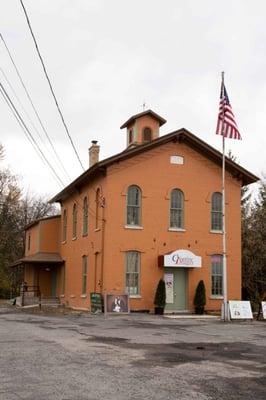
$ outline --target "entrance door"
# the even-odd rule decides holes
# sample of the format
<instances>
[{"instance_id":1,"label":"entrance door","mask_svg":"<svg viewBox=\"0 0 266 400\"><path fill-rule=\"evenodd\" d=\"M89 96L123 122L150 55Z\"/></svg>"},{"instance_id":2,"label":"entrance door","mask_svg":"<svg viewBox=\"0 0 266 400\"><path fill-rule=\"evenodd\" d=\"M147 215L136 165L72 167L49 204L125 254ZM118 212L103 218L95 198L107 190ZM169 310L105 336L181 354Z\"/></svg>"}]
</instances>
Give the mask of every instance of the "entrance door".
<instances>
[{"instance_id":1,"label":"entrance door","mask_svg":"<svg viewBox=\"0 0 266 400\"><path fill-rule=\"evenodd\" d=\"M53 268L51 271L51 295L52 297L56 297L57 280L57 272L56 268Z\"/></svg>"},{"instance_id":2,"label":"entrance door","mask_svg":"<svg viewBox=\"0 0 266 400\"><path fill-rule=\"evenodd\" d=\"M185 268L165 268L165 276L164 276L166 284L166 291L167 295L165 311L171 311L169 312L179 311L183 311L187 309L187 278L188 270Z\"/></svg>"}]
</instances>

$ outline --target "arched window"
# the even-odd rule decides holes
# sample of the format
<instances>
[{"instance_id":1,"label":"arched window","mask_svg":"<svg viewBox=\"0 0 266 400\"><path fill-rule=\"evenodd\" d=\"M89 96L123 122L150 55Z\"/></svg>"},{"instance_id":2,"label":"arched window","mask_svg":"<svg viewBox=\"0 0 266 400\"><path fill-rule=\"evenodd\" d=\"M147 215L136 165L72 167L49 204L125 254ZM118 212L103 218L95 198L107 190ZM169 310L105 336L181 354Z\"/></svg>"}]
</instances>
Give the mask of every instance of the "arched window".
<instances>
[{"instance_id":1,"label":"arched window","mask_svg":"<svg viewBox=\"0 0 266 400\"><path fill-rule=\"evenodd\" d=\"M72 238L76 238L77 236L77 207L76 203L75 202L73 206L72 217Z\"/></svg>"},{"instance_id":2,"label":"arched window","mask_svg":"<svg viewBox=\"0 0 266 400\"><path fill-rule=\"evenodd\" d=\"M221 255L212 255L211 258L211 277L212 281L211 288L211 292L212 296L222 296L223 294L223 256Z\"/></svg>"},{"instance_id":3,"label":"arched window","mask_svg":"<svg viewBox=\"0 0 266 400\"><path fill-rule=\"evenodd\" d=\"M150 142L152 139L152 132L150 128L149 127L145 127L143 130L143 134L142 132L143 138L142 137L143 141L144 142Z\"/></svg>"},{"instance_id":4,"label":"arched window","mask_svg":"<svg viewBox=\"0 0 266 400\"><path fill-rule=\"evenodd\" d=\"M222 231L223 227L222 214L222 194L218 192L214 192L212 196L211 207L211 230L216 231Z\"/></svg>"},{"instance_id":5,"label":"arched window","mask_svg":"<svg viewBox=\"0 0 266 400\"><path fill-rule=\"evenodd\" d=\"M86 196L83 201L83 235L87 235L88 233L88 200Z\"/></svg>"},{"instance_id":6,"label":"arched window","mask_svg":"<svg viewBox=\"0 0 266 400\"><path fill-rule=\"evenodd\" d=\"M99 229L99 217L100 201L100 189L98 188L96 192L95 200L96 204L95 223L95 229Z\"/></svg>"},{"instance_id":7,"label":"arched window","mask_svg":"<svg viewBox=\"0 0 266 400\"><path fill-rule=\"evenodd\" d=\"M133 131L134 130L130 129L128 135L128 142L130 145L133 141Z\"/></svg>"},{"instance_id":8,"label":"arched window","mask_svg":"<svg viewBox=\"0 0 266 400\"><path fill-rule=\"evenodd\" d=\"M66 209L64 209L63 214L63 225L62 236L62 240L64 243L67 239L67 213Z\"/></svg>"},{"instance_id":9,"label":"arched window","mask_svg":"<svg viewBox=\"0 0 266 400\"><path fill-rule=\"evenodd\" d=\"M139 295L140 293L140 253L136 251L130 251L126 252L126 292L130 295Z\"/></svg>"},{"instance_id":10,"label":"arched window","mask_svg":"<svg viewBox=\"0 0 266 400\"><path fill-rule=\"evenodd\" d=\"M140 188L134 185L133 185L128 188L127 195L127 225L138 226L140 226L141 222L141 192Z\"/></svg>"},{"instance_id":11,"label":"arched window","mask_svg":"<svg viewBox=\"0 0 266 400\"><path fill-rule=\"evenodd\" d=\"M171 191L170 204L170 228L183 229L184 227L184 196L183 192L179 189L174 189Z\"/></svg>"}]
</instances>

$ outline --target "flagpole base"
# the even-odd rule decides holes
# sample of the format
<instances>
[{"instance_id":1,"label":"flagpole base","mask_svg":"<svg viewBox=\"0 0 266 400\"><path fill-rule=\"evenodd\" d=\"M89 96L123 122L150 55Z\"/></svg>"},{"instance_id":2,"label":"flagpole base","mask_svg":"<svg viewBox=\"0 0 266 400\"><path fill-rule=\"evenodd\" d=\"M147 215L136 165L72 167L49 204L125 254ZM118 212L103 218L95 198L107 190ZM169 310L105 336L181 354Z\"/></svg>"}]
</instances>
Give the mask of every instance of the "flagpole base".
<instances>
[{"instance_id":1,"label":"flagpole base","mask_svg":"<svg viewBox=\"0 0 266 400\"><path fill-rule=\"evenodd\" d=\"M221 306L221 320L225 322L229 322L231 321L230 317L229 304L228 302L223 302Z\"/></svg>"}]
</instances>

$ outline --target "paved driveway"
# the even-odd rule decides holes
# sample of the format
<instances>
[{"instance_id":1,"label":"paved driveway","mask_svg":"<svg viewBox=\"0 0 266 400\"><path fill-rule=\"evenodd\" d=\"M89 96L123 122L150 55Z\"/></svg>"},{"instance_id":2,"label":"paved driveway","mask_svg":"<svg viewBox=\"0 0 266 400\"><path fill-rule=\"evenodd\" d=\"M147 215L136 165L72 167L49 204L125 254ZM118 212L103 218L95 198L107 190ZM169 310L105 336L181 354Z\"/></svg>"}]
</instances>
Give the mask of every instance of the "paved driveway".
<instances>
[{"instance_id":1,"label":"paved driveway","mask_svg":"<svg viewBox=\"0 0 266 400\"><path fill-rule=\"evenodd\" d=\"M248 399L265 400L266 323L258 321L226 324L216 319L201 320L171 319L158 316L134 314L124 316L120 315L110 316L82 314L56 315L41 315L21 312L3 308L0 311L0 400L28 399L35 400L92 400L105 399L109 400L146 399L158 400L177 399L188 400L227 399Z\"/></svg>"}]
</instances>

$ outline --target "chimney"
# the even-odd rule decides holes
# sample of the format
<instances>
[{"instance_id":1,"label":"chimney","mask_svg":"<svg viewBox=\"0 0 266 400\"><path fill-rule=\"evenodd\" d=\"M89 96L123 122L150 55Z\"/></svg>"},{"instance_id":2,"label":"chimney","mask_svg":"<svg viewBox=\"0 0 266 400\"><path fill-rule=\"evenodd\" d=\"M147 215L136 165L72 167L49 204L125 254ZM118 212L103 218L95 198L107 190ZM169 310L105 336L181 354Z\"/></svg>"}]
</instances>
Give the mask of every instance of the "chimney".
<instances>
[{"instance_id":1,"label":"chimney","mask_svg":"<svg viewBox=\"0 0 266 400\"><path fill-rule=\"evenodd\" d=\"M96 140L93 140L90 148L89 149L89 167L91 167L99 161L99 154L100 146L98 145Z\"/></svg>"}]
</instances>

